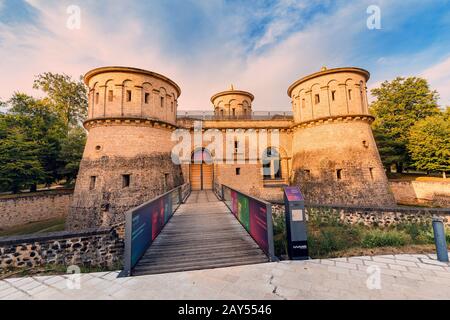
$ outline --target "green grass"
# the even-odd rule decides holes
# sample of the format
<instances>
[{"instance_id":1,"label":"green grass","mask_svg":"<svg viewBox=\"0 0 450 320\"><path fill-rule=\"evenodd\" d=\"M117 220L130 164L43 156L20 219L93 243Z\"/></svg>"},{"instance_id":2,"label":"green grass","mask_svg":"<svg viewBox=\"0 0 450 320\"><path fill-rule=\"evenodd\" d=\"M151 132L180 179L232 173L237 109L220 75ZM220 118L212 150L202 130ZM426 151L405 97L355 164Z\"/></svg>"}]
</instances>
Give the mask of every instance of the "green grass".
<instances>
[{"instance_id":1,"label":"green grass","mask_svg":"<svg viewBox=\"0 0 450 320\"><path fill-rule=\"evenodd\" d=\"M35 222L9 228L4 229L0 229L0 237L16 236L23 235L45 233L52 232L63 231L65 227L65 218L58 218L56 219L52 219L43 221Z\"/></svg>"},{"instance_id":2,"label":"green grass","mask_svg":"<svg viewBox=\"0 0 450 320\"><path fill-rule=\"evenodd\" d=\"M392 250L399 248L404 248L421 246L429 248L434 244L434 237L431 223L416 224L410 223L399 224L394 227L383 227L375 226L369 227L362 225L352 225L343 223L337 215L327 208L310 210L309 214L308 231L308 240L310 255L313 258L323 258L334 257L340 253L344 253L350 251L356 251L369 254L375 249L386 248ZM276 255L281 257L286 255L286 240L284 221L284 215L274 217L274 236ZM450 229L446 229L446 235L447 241L450 245Z\"/></svg>"}]
</instances>

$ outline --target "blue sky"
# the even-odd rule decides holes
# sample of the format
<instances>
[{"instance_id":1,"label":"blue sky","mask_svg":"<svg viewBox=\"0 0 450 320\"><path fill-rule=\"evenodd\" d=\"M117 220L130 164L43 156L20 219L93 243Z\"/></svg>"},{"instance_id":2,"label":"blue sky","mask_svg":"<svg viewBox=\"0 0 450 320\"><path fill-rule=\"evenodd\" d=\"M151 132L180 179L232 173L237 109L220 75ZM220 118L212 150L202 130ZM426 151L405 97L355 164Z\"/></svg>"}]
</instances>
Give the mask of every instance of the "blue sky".
<instances>
[{"instance_id":1,"label":"blue sky","mask_svg":"<svg viewBox=\"0 0 450 320\"><path fill-rule=\"evenodd\" d=\"M40 95L31 88L34 75L47 71L58 72L78 76L95 67L109 65L119 65L139 67L164 74L178 83L183 91L180 100L180 109L210 109L209 97L216 92L228 88L232 82L236 88L251 91L255 96L254 110L287 110L290 106L286 91L288 86L298 78L319 70L323 66L329 67L356 66L368 69L373 76L368 86L375 87L385 80L390 80L398 76L421 76L427 78L434 89L439 91L442 105L450 105L450 0L366 0L358 1L336 0L263 0L259 1L241 0L153 0L149 1L95 0L0 0L0 99L7 100L15 90ZM369 5L380 6L382 29L370 31L365 24L368 16L366 10ZM81 11L81 30L70 30L65 26L69 16L66 11L69 5L78 5Z\"/></svg>"}]
</instances>

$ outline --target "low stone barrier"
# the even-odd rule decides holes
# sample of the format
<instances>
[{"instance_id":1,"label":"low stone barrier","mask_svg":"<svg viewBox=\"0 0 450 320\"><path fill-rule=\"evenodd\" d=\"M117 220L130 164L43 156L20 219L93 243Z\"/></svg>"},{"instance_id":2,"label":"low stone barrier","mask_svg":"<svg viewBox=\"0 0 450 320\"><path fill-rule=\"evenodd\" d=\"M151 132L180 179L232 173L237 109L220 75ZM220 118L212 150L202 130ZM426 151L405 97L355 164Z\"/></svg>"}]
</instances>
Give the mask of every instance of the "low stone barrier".
<instances>
[{"instance_id":1,"label":"low stone barrier","mask_svg":"<svg viewBox=\"0 0 450 320\"><path fill-rule=\"evenodd\" d=\"M113 227L94 229L77 232L70 232L66 231L37 235L32 235L0 238L0 270L7 269L41 266L51 264L104 267L112 267L122 262L124 246L124 242L122 233L123 229L123 225L118 225Z\"/></svg>"},{"instance_id":2,"label":"low stone barrier","mask_svg":"<svg viewBox=\"0 0 450 320\"><path fill-rule=\"evenodd\" d=\"M439 216L443 218L445 224L450 227L450 209L411 207L387 207L383 208L347 206L331 206L307 205L306 208L309 215L316 214L322 215L325 217L328 215L338 216L341 221L352 224L363 224L367 226L380 226L385 227L405 223L431 223L433 216ZM284 214L284 205L279 204L273 204L272 211L274 215Z\"/></svg>"},{"instance_id":3,"label":"low stone barrier","mask_svg":"<svg viewBox=\"0 0 450 320\"><path fill-rule=\"evenodd\" d=\"M390 185L397 202L407 204L429 204L442 207L450 207L450 182L444 181L401 181L391 180Z\"/></svg>"},{"instance_id":4,"label":"low stone barrier","mask_svg":"<svg viewBox=\"0 0 450 320\"><path fill-rule=\"evenodd\" d=\"M1 196L0 199L0 229L7 228L28 223L57 218L62 218L66 216L72 201L73 193L73 189L65 189L61 190L40 191L35 193Z\"/></svg>"}]
</instances>

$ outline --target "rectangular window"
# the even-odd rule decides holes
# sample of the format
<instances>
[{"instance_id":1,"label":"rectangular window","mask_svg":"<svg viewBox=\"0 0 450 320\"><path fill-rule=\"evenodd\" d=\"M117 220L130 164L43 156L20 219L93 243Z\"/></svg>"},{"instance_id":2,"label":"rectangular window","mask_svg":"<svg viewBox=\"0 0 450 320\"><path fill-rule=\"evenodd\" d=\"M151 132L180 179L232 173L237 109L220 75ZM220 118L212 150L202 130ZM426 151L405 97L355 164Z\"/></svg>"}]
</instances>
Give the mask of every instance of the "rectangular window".
<instances>
[{"instance_id":1,"label":"rectangular window","mask_svg":"<svg viewBox=\"0 0 450 320\"><path fill-rule=\"evenodd\" d=\"M270 161L265 162L267 163L263 163L263 176L264 180L268 180L272 179L271 165Z\"/></svg>"},{"instance_id":2,"label":"rectangular window","mask_svg":"<svg viewBox=\"0 0 450 320\"><path fill-rule=\"evenodd\" d=\"M332 101L335 101L336 95L336 91L333 91L331 92L332 96Z\"/></svg>"},{"instance_id":3,"label":"rectangular window","mask_svg":"<svg viewBox=\"0 0 450 320\"><path fill-rule=\"evenodd\" d=\"M162 109L164 106L164 97L160 97L160 103Z\"/></svg>"},{"instance_id":4,"label":"rectangular window","mask_svg":"<svg viewBox=\"0 0 450 320\"><path fill-rule=\"evenodd\" d=\"M352 91L350 88L348 91L349 100L352 100Z\"/></svg>"},{"instance_id":5,"label":"rectangular window","mask_svg":"<svg viewBox=\"0 0 450 320\"><path fill-rule=\"evenodd\" d=\"M131 175L127 174L123 175L122 176L122 188L126 188L130 186L131 179Z\"/></svg>"},{"instance_id":6,"label":"rectangular window","mask_svg":"<svg viewBox=\"0 0 450 320\"><path fill-rule=\"evenodd\" d=\"M337 180L341 180L342 178L342 169L337 169L336 172Z\"/></svg>"},{"instance_id":7,"label":"rectangular window","mask_svg":"<svg viewBox=\"0 0 450 320\"><path fill-rule=\"evenodd\" d=\"M234 149L235 153L238 153L239 151L239 141L234 141Z\"/></svg>"},{"instance_id":8,"label":"rectangular window","mask_svg":"<svg viewBox=\"0 0 450 320\"><path fill-rule=\"evenodd\" d=\"M237 176L240 175L241 168L236 168L236 174Z\"/></svg>"},{"instance_id":9,"label":"rectangular window","mask_svg":"<svg viewBox=\"0 0 450 320\"><path fill-rule=\"evenodd\" d=\"M236 113L236 111L233 107L232 112L232 116L235 117Z\"/></svg>"},{"instance_id":10,"label":"rectangular window","mask_svg":"<svg viewBox=\"0 0 450 320\"><path fill-rule=\"evenodd\" d=\"M309 179L311 175L311 171L309 170L304 170L304 175L305 179Z\"/></svg>"},{"instance_id":11,"label":"rectangular window","mask_svg":"<svg viewBox=\"0 0 450 320\"><path fill-rule=\"evenodd\" d=\"M98 177L94 176L91 176L90 179L90 185L89 189L91 190L95 189L96 182L96 178Z\"/></svg>"},{"instance_id":12,"label":"rectangular window","mask_svg":"<svg viewBox=\"0 0 450 320\"><path fill-rule=\"evenodd\" d=\"M167 192L168 190L169 175L170 174L166 173L164 175L164 191Z\"/></svg>"},{"instance_id":13,"label":"rectangular window","mask_svg":"<svg viewBox=\"0 0 450 320\"><path fill-rule=\"evenodd\" d=\"M315 104L319 104L320 102L320 96L321 95L317 94L315 96Z\"/></svg>"},{"instance_id":14,"label":"rectangular window","mask_svg":"<svg viewBox=\"0 0 450 320\"><path fill-rule=\"evenodd\" d=\"M99 102L99 93L96 93L95 98L95 103L98 104Z\"/></svg>"},{"instance_id":15,"label":"rectangular window","mask_svg":"<svg viewBox=\"0 0 450 320\"><path fill-rule=\"evenodd\" d=\"M373 173L374 168L369 168L370 175L372 182L374 179L374 171Z\"/></svg>"},{"instance_id":16,"label":"rectangular window","mask_svg":"<svg viewBox=\"0 0 450 320\"><path fill-rule=\"evenodd\" d=\"M111 102L113 101L113 90L109 90L108 93L108 101Z\"/></svg>"},{"instance_id":17,"label":"rectangular window","mask_svg":"<svg viewBox=\"0 0 450 320\"><path fill-rule=\"evenodd\" d=\"M145 93L144 98L145 105L146 104L150 103L149 102L150 97L150 93Z\"/></svg>"},{"instance_id":18,"label":"rectangular window","mask_svg":"<svg viewBox=\"0 0 450 320\"><path fill-rule=\"evenodd\" d=\"M127 100L125 101L130 102L132 98L132 94L131 90L127 90Z\"/></svg>"}]
</instances>

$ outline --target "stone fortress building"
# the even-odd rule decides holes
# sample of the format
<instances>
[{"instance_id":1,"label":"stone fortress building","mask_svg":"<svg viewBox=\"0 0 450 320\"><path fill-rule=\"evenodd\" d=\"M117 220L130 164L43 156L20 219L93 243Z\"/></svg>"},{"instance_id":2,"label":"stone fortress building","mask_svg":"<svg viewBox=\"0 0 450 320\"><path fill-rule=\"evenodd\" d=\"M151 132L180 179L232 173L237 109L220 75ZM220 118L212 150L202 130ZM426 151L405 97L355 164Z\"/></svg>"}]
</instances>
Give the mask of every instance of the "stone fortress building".
<instances>
[{"instance_id":1,"label":"stone fortress building","mask_svg":"<svg viewBox=\"0 0 450 320\"><path fill-rule=\"evenodd\" d=\"M366 84L370 76L368 71L358 68L325 69L298 80L289 87L288 94L292 100L292 112L259 113L252 110L253 94L232 88L214 95L210 98L215 111L205 113L177 112L181 90L173 81L157 73L139 69L123 67L105 67L92 70L85 75L85 82L89 89L89 103L88 118L84 124L89 133L77 180L73 203L68 218L68 229L80 229L111 225L123 221L125 212L185 182L190 182L193 190L213 189L215 185L224 184L246 193L271 201L283 199L282 186L295 185L300 187L308 203L330 205L385 206L395 205L370 126L374 119L369 113ZM187 160L178 165L172 161L171 152L177 142L171 137L177 128L191 131L200 130L205 133L200 147L193 147ZM207 135L211 130L226 133L230 130L237 132L231 140L223 133L224 146L232 144L234 158L246 161L228 163L225 151L207 150L213 138ZM251 132L257 136L268 135L268 149L255 152L257 160L250 151L248 137L238 132ZM278 141L272 145L272 133L277 131ZM261 161L266 156L270 156L270 161Z\"/></svg>"}]
</instances>

